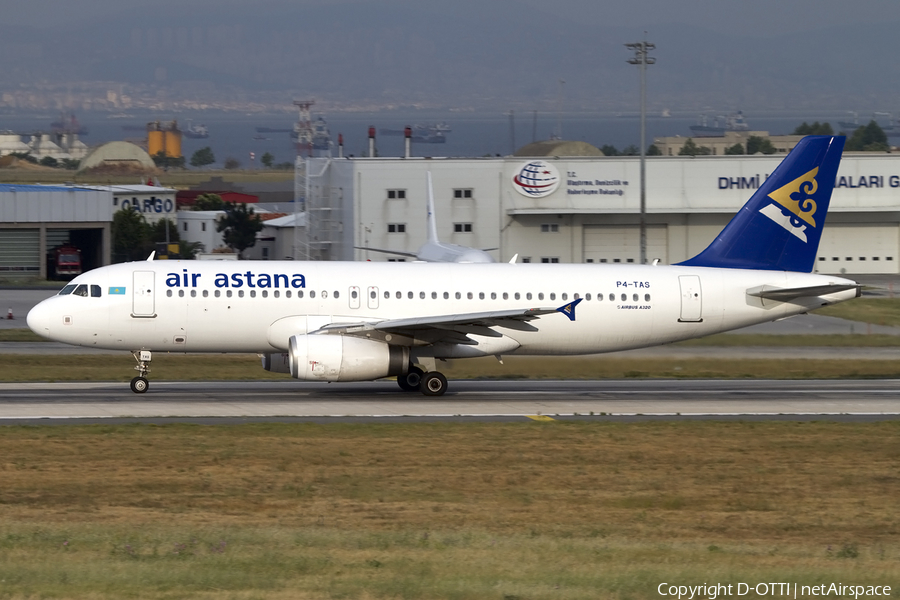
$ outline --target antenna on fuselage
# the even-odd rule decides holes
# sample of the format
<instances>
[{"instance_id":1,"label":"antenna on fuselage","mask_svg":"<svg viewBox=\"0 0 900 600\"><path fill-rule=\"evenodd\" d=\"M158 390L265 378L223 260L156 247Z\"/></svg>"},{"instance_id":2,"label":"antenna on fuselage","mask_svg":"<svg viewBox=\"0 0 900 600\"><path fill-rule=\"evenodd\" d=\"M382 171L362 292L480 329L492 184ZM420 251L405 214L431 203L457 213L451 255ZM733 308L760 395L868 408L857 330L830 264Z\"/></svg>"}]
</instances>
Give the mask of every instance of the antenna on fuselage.
<instances>
[{"instance_id":1,"label":"antenna on fuselage","mask_svg":"<svg viewBox=\"0 0 900 600\"><path fill-rule=\"evenodd\" d=\"M155 251L156 250L152 251L147 260L148 261L153 261L155 257Z\"/></svg>"}]
</instances>

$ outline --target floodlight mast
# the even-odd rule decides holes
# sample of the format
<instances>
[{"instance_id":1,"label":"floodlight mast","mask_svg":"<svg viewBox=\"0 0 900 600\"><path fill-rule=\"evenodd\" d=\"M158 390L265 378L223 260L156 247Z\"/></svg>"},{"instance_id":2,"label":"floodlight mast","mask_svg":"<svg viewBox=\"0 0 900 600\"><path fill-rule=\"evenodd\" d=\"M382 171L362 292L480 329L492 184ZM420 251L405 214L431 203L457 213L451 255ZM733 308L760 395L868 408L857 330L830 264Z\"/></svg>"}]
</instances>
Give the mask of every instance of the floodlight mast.
<instances>
[{"instance_id":1,"label":"floodlight mast","mask_svg":"<svg viewBox=\"0 0 900 600\"><path fill-rule=\"evenodd\" d=\"M640 140L639 144L640 154L640 215L639 222L640 244L640 264L647 264L646 215L646 175L645 171L646 141L646 66L655 64L656 59L648 56L648 52L655 49L655 44L645 41L625 44L627 48L635 51L634 58L627 60L629 64L640 65Z\"/></svg>"}]
</instances>

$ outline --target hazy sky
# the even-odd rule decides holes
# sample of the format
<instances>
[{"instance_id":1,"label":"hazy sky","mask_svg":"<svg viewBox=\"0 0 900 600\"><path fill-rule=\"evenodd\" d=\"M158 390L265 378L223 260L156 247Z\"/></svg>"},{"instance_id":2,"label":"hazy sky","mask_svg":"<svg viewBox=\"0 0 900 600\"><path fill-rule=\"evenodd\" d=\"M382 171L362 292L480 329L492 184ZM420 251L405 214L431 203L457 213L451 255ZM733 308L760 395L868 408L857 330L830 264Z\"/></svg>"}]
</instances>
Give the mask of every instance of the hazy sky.
<instances>
[{"instance_id":1,"label":"hazy sky","mask_svg":"<svg viewBox=\"0 0 900 600\"><path fill-rule=\"evenodd\" d=\"M550 12L579 21L594 20L598 25L631 27L640 30L661 24L688 23L745 37L807 31L827 27L900 20L900 3L895 0L865 0L857 3L844 0L615 0L492 0L496 3L508 5L510 10L528 9ZM235 8L241 12L251 5L257 13L270 13L276 21L280 9L302 6L345 6L349 12L357 5L383 5L419 7L430 5L458 6L459 10L477 11L485 2L466 0L145 0L0 0L4 22L11 25L55 26L141 11L148 20L170 21L187 7L193 9L204 8L219 15Z\"/></svg>"},{"instance_id":2,"label":"hazy sky","mask_svg":"<svg viewBox=\"0 0 900 600\"><path fill-rule=\"evenodd\" d=\"M626 63L630 53L622 45L645 38L658 46L648 84L654 109L707 110L735 109L900 111L900 67L895 44L900 25L900 0L630 0L4 0L0 0L0 65L5 75L0 91L24 84L94 81L164 87L181 94L235 91L258 97L264 93L312 95L326 102L376 106L404 104L522 108L557 106L559 81L564 79L566 104L574 109L594 106L615 112L635 106L635 69Z\"/></svg>"}]
</instances>

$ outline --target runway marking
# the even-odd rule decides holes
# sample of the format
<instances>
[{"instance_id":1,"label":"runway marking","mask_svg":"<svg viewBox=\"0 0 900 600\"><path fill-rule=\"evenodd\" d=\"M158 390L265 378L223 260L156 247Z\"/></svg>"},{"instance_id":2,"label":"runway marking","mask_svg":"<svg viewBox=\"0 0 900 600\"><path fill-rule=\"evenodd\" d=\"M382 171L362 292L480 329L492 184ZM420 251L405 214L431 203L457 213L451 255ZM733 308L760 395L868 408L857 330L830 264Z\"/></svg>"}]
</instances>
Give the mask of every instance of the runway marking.
<instances>
[{"instance_id":1,"label":"runway marking","mask_svg":"<svg viewBox=\"0 0 900 600\"><path fill-rule=\"evenodd\" d=\"M555 421L555 419L545 415L524 415L528 418L537 421Z\"/></svg>"}]
</instances>

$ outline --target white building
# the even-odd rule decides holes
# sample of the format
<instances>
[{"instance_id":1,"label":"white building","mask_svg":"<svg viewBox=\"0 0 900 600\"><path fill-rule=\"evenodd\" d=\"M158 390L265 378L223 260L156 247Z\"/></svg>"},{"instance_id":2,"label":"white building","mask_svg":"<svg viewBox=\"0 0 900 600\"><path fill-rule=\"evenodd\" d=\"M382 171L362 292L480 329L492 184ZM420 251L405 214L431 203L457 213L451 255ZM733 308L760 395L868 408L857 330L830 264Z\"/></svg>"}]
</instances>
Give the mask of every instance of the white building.
<instances>
[{"instance_id":1,"label":"white building","mask_svg":"<svg viewBox=\"0 0 900 600\"><path fill-rule=\"evenodd\" d=\"M426 171L432 171L440 240L480 248L499 248L491 254L503 262L515 255L532 262L639 262L639 158L631 157L454 158L392 158L310 159L307 203L309 232L307 257L329 260L388 260L387 255L354 248L367 247L414 252L426 241ZM648 157L646 170L648 258L671 264L687 259L703 250L781 161L784 155L763 156ZM832 273L897 273L900 260L900 155L859 153L844 155L819 250L818 271Z\"/></svg>"},{"instance_id":2,"label":"white building","mask_svg":"<svg viewBox=\"0 0 900 600\"><path fill-rule=\"evenodd\" d=\"M89 189L93 189L110 192L112 196L112 207L113 212L126 209L134 209L143 214L148 223L155 223L163 219L168 219L175 223L177 217L176 196L177 190L158 186L137 184L137 185L80 186Z\"/></svg>"}]
</instances>

